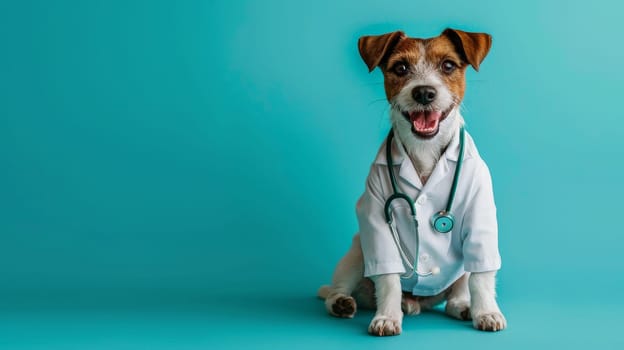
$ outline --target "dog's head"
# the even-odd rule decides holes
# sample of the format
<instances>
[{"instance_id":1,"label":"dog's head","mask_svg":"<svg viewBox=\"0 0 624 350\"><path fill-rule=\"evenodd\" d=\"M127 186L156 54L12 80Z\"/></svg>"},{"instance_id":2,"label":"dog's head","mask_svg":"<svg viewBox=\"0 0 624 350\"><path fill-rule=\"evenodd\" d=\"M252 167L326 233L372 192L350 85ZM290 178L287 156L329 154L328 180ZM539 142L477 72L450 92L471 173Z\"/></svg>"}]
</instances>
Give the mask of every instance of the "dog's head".
<instances>
[{"instance_id":1,"label":"dog's head","mask_svg":"<svg viewBox=\"0 0 624 350\"><path fill-rule=\"evenodd\" d=\"M410 38L400 31L374 36L364 36L359 39L358 45L361 56L371 72L378 66L383 71L386 96L391 106L391 119L395 132L406 146L422 144L440 138L445 139L454 132L461 118L457 112L465 91L465 72L468 64L477 70L491 47L491 36L484 33L471 33L447 28L443 33L436 37L426 39Z\"/></svg>"}]
</instances>

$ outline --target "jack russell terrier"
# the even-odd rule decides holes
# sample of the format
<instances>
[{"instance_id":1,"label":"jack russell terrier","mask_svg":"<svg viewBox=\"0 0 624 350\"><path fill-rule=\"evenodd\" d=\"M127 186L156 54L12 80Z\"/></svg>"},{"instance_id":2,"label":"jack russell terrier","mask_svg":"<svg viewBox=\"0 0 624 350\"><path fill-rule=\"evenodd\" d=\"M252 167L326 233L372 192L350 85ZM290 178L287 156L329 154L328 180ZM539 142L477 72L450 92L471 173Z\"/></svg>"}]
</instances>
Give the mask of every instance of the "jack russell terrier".
<instances>
[{"instance_id":1,"label":"jack russell terrier","mask_svg":"<svg viewBox=\"0 0 624 350\"><path fill-rule=\"evenodd\" d=\"M403 314L415 314L446 301L445 313L462 321L471 319L476 330L497 331L506 328L506 321L495 299L495 276L501 265L498 247L498 229L490 174L485 162L481 159L472 139L463 129L464 121L459 111L465 90L465 72L468 65L477 70L490 49L492 40L489 34L446 29L440 36L424 39L407 37L401 30L381 35L361 37L358 42L359 53L371 72L378 66L383 72L386 96L390 106L390 117L394 138L389 137L381 147L368 175L364 193L358 201L356 210L359 223L359 233L354 236L352 246L336 267L331 286L322 286L318 292L330 314L337 317L352 318L358 307L377 309L368 329L369 333L380 336L401 334ZM447 204L453 203L454 223L450 231L442 233L433 228L429 220ZM406 206L407 201L390 205L393 219L384 216L386 203L397 189L414 201L413 206ZM410 260L426 273L420 273L414 268L406 279L404 274L411 271ZM394 220L398 231L388 225ZM389 169L399 176L395 181ZM414 215L410 215L409 208L414 208ZM450 187L458 189L449 194Z\"/></svg>"}]
</instances>

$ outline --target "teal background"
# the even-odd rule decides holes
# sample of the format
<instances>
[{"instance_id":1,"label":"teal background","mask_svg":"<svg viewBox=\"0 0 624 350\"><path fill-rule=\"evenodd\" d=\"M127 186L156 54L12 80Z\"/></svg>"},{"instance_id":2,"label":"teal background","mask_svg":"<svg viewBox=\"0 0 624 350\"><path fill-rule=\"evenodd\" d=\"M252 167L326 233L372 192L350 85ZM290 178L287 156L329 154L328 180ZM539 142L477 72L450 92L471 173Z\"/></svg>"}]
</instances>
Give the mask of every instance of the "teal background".
<instances>
[{"instance_id":1,"label":"teal background","mask_svg":"<svg viewBox=\"0 0 624 350\"><path fill-rule=\"evenodd\" d=\"M621 15L624 5L614 1L345 1L269 1L32 1L0 2L0 347L10 349L238 348L381 348L417 346L520 349L549 346L622 348L619 328L624 307L621 213L624 133L620 103L624 78ZM368 73L355 47L358 36L404 29L410 36L433 37L447 27L488 32L494 36L494 44L479 73L469 71L464 117L493 178L498 211L503 268L499 274L499 298L510 328L498 334L480 334L464 323L431 313L405 320L403 336L378 340L364 334L372 313L363 311L353 320L335 320L326 315L322 303L314 298L317 287L329 281L335 263L346 250L357 227L354 210L370 164L388 128L381 72Z\"/></svg>"}]
</instances>

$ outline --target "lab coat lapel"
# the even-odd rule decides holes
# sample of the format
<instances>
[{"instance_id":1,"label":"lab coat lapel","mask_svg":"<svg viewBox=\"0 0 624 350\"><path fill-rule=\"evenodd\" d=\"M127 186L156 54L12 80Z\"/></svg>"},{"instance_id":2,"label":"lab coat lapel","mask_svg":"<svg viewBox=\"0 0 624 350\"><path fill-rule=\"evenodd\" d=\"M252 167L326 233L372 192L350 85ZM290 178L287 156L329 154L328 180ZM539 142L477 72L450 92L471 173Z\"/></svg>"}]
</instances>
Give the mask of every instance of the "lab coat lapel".
<instances>
[{"instance_id":1,"label":"lab coat lapel","mask_svg":"<svg viewBox=\"0 0 624 350\"><path fill-rule=\"evenodd\" d=\"M430 189L435 187L447 174L449 170L449 166L448 161L446 157L442 156L439 160L430 176L426 182L424 187Z\"/></svg>"},{"instance_id":2,"label":"lab coat lapel","mask_svg":"<svg viewBox=\"0 0 624 350\"><path fill-rule=\"evenodd\" d=\"M392 141L392 158L395 162L395 168L393 169L396 173L396 167L399 166L399 177L420 191L422 188L422 184L418 175L409 157L405 151L402 144L398 140L395 136ZM380 151L380 155L378 155L378 159L381 163L387 165L387 161L384 154L383 156Z\"/></svg>"},{"instance_id":3,"label":"lab coat lapel","mask_svg":"<svg viewBox=\"0 0 624 350\"><path fill-rule=\"evenodd\" d=\"M459 148L459 130L458 130L449 144L447 148L438 161L431 175L427 181L425 187L430 189L435 187L448 173L451 166L449 163L451 162L456 163L458 158Z\"/></svg>"},{"instance_id":4,"label":"lab coat lapel","mask_svg":"<svg viewBox=\"0 0 624 350\"><path fill-rule=\"evenodd\" d=\"M411 161L408 156L405 156L402 161L399 173L400 177L419 190L421 190L423 186L419 177Z\"/></svg>"}]
</instances>

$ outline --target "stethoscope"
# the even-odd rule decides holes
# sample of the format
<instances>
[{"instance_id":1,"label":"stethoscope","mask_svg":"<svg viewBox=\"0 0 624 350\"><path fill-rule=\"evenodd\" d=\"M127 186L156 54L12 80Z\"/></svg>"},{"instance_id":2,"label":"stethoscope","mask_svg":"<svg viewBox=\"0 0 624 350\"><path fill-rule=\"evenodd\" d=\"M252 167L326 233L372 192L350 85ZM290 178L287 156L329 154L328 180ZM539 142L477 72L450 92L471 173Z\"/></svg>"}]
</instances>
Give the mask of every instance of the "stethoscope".
<instances>
[{"instance_id":1,"label":"stethoscope","mask_svg":"<svg viewBox=\"0 0 624 350\"><path fill-rule=\"evenodd\" d=\"M384 207L386 221L390 227L393 238L403 261L411 269L400 277L405 278L410 278L415 274L419 277L426 277L439 273L439 267L435 267L425 273L418 272L417 262L419 255L419 242L418 223L414 201L408 196L403 193L399 192L394 172L391 154L391 147L394 134L391 128L386 143L386 156L393 193L386 201ZM414 262L413 265L402 247L399 236L393 221L391 210L391 205L393 201L399 199L408 202L415 229L415 249ZM463 162L465 130L461 126L459 138L459 153L448 201L445 209L438 212L433 215L430 222L434 230L440 233L449 233L453 228L455 223L455 219L451 212L452 206L456 192L459 176Z\"/></svg>"}]
</instances>

